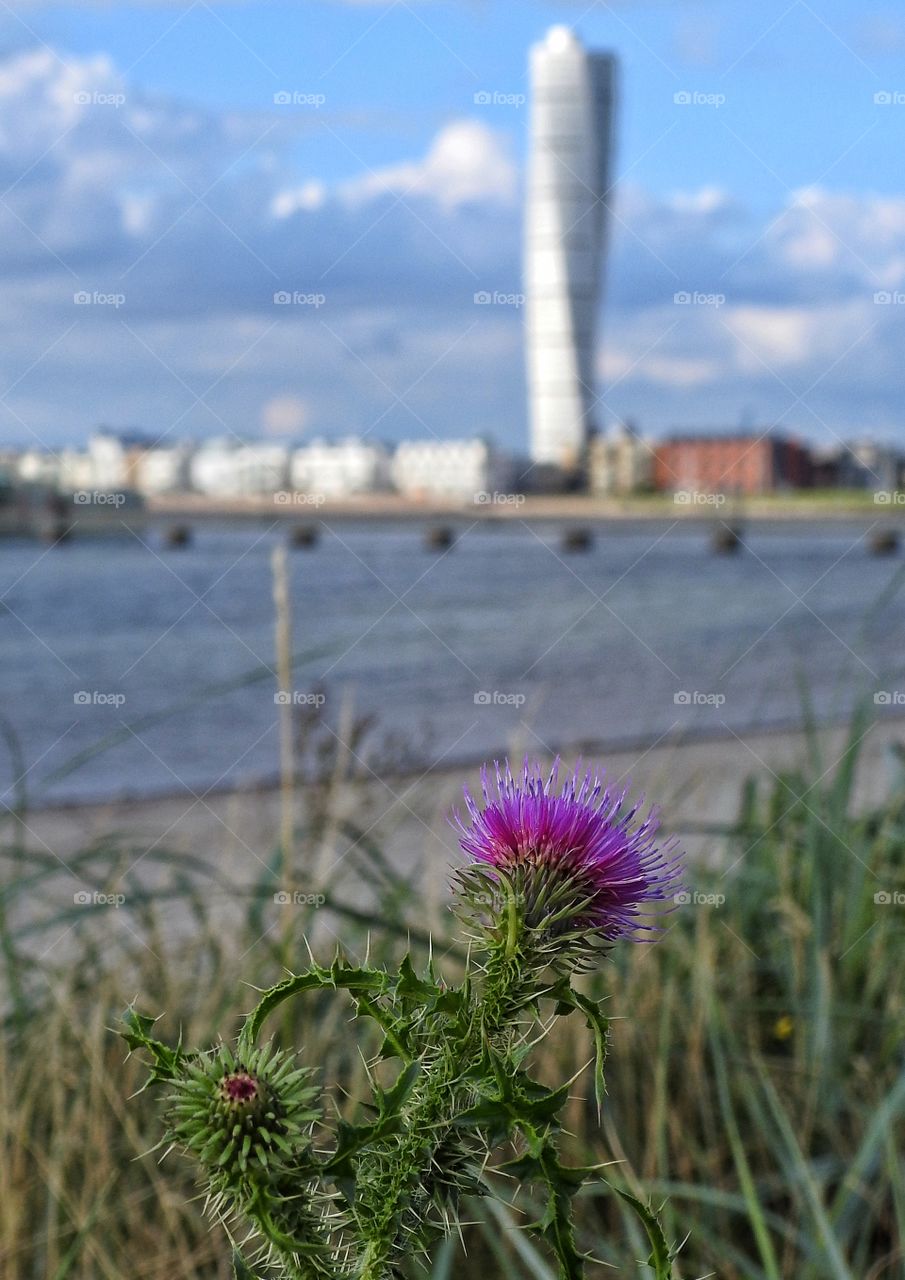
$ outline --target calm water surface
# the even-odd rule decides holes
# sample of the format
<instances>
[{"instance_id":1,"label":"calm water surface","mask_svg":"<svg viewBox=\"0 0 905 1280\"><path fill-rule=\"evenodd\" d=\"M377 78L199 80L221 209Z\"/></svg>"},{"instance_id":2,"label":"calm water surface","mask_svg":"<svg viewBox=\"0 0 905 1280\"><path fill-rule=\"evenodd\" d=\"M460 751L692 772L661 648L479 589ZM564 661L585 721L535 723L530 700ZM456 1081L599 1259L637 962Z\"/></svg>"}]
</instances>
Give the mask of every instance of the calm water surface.
<instances>
[{"instance_id":1,"label":"calm water surface","mask_svg":"<svg viewBox=\"0 0 905 1280\"><path fill-rule=\"evenodd\" d=\"M336 728L343 696L403 738L423 762L472 760L488 752L585 742L605 745L655 739L673 730L722 731L789 723L798 715L803 678L821 717L844 716L858 691L880 689L905 696L905 592L898 589L905 559L870 557L863 536L868 525L755 526L737 557L713 556L706 530L643 524L600 532L589 553L564 554L558 527L468 528L449 554L425 550L421 526L340 523L324 531L316 549L290 552L297 697L323 692L325 719ZM273 776L277 766L271 550L286 534L286 526L198 523L189 549L165 550L160 529L149 528L144 545L132 535L47 548L11 540L0 545L0 676L8 741L0 745L0 783L10 804L14 785L26 785L32 802L193 789ZM94 752L116 730L126 735L114 749ZM177 708L165 721L152 718L166 708Z\"/></svg>"}]
</instances>

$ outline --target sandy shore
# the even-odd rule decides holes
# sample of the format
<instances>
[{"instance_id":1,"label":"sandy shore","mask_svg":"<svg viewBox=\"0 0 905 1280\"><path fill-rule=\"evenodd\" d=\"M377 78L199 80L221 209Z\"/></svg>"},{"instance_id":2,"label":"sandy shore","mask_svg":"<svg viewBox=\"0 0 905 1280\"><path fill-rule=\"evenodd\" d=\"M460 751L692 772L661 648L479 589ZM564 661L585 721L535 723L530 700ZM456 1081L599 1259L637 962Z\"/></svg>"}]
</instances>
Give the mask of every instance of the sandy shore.
<instances>
[{"instance_id":1,"label":"sandy shore","mask_svg":"<svg viewBox=\"0 0 905 1280\"><path fill-rule=\"evenodd\" d=\"M442 518L483 522L540 521L584 521L620 523L651 520L677 522L684 526L712 525L715 520L737 519L788 522L882 521L887 525L905 524L905 504L875 502L872 493L841 491L750 496L740 501L730 497L718 506L709 501L682 501L669 494L618 497L588 494L519 495L489 494L474 502L433 497L420 500L397 494L365 494L346 499L323 499L315 495L296 493L229 499L216 499L197 494L160 495L149 498L143 512L135 515L183 518L287 518L298 521L342 519L387 520L418 520Z\"/></svg>"},{"instance_id":2,"label":"sandy shore","mask_svg":"<svg viewBox=\"0 0 905 1280\"><path fill-rule=\"evenodd\" d=\"M205 794L186 792L157 798L59 807L27 814L18 827L25 845L49 851L64 863L79 850L100 843L128 846L140 864L153 864L157 853L184 853L239 881L253 879L270 860L279 842L281 799L278 789L267 787ZM801 732L775 730L691 741L666 740L644 748L611 752L601 759L611 779L626 780L660 805L665 827L682 835L697 855L710 858L719 852L720 838L701 829L731 823L737 815L742 784L753 775L769 786L772 775L803 763L806 743ZM329 803L333 828L316 852L317 875L341 878L343 865L351 869L367 844L376 842L400 871L442 867L457 854L455 837L446 820L451 809L460 802L463 784L478 786L478 768L437 768L417 776L363 776L334 785ZM874 723L863 737L856 798L863 806L880 802L899 773L895 745L905 742L905 718L889 717ZM819 737L827 779L840 758L850 731L842 726L822 730ZM294 820L303 827L308 806L304 786L294 796ZM367 834L356 841L346 824Z\"/></svg>"},{"instance_id":3,"label":"sandy shore","mask_svg":"<svg viewBox=\"0 0 905 1280\"><path fill-rule=\"evenodd\" d=\"M344 913L371 914L387 877L376 870L371 850L378 847L388 866L416 896L404 909L412 927L434 931L448 909L448 868L460 857L448 814L461 801L463 784L478 786L478 767L436 768L420 776L344 779L332 786L327 807L330 817L315 839L304 830L312 810L312 794L299 787L291 806L298 833L292 878L267 870L279 866L281 803L280 791L269 787L194 795L188 792L159 798L53 808L5 820L4 845L16 834L25 854L18 868L24 890L15 896L12 924L36 962L63 964L74 951L87 904L102 935L152 949L196 932L199 909L229 936L229 924L245 916L252 892L262 904L261 939L278 930L287 908L282 893L317 899L318 911L306 913L305 934L320 947L349 936ZM679 834L692 865L718 865L726 859L725 829L738 815L742 784L752 776L769 788L772 774L803 765L806 742L800 732L761 732L692 742L667 742L590 757L606 766L610 780L626 781L660 805L665 829ZM905 719L890 717L873 724L863 737L855 801L862 806L880 803L905 776L902 765ZM830 779L844 750L849 731L842 727L820 731L821 768ZM49 869L30 888L29 871L38 859ZM804 800L820 806L816 788Z\"/></svg>"}]
</instances>

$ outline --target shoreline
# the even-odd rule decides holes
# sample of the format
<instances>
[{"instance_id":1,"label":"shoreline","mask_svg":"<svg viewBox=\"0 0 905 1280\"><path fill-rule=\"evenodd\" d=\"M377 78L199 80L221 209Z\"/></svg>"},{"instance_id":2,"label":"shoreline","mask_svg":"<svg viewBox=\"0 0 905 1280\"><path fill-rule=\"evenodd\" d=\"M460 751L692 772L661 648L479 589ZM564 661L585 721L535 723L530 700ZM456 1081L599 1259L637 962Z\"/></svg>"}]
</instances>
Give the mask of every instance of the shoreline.
<instances>
[{"instance_id":1,"label":"shoreline","mask_svg":"<svg viewBox=\"0 0 905 1280\"><path fill-rule=\"evenodd\" d=\"M841 491L838 498L823 492L819 497L770 495L740 499L728 497L719 505L705 501L692 504L678 503L670 494L619 498L580 494L558 495L492 495L488 502L431 499L421 501L395 494L371 494L343 500L317 500L299 492L265 497L224 500L189 494L150 497L141 515L145 518L220 519L252 519L414 521L439 518L477 521L485 524L582 520L614 525L630 522L661 521L706 528L725 520L763 522L840 522L878 520L905 525L905 504L875 502L872 495Z\"/></svg>"},{"instance_id":2,"label":"shoreline","mask_svg":"<svg viewBox=\"0 0 905 1280\"><path fill-rule=\"evenodd\" d=\"M772 740L783 741L791 735L804 743L805 732L801 727L799 716L781 722L748 725L739 730L721 727L698 726L656 738L652 745L650 735L604 739L577 739L564 744L553 741L549 749L565 759L602 760L635 752L642 753L653 750L678 752L697 747L705 748L755 738L766 744ZM119 808L127 809L167 802L192 793L176 785L149 793L129 790L108 794L53 798L26 807L29 814L63 814L96 809ZM254 797L280 791L279 770L267 775L219 781L209 788L198 787L196 793L205 797L242 796ZM491 756L470 754L460 757L445 757L441 767L425 762L423 769L413 768L405 772L384 771L380 775L385 781L403 785L417 778L429 777L436 773L473 773ZM898 727L905 742L905 712L874 713L873 727ZM821 722L817 731L819 735L845 732L851 717ZM367 769L350 770L347 780L350 785L368 780ZM494 755L512 754L508 746ZM300 779L297 785L304 786L306 780Z\"/></svg>"},{"instance_id":3,"label":"shoreline","mask_svg":"<svg viewBox=\"0 0 905 1280\"><path fill-rule=\"evenodd\" d=\"M187 855L240 882L258 873L279 845L282 795L278 786L259 784L251 787L232 786L205 793L186 790L162 796L63 804L12 817L26 846L52 852L61 861L92 844L130 852L123 869L147 858L143 871L155 876L153 851ZM631 781L634 797L644 794L660 808L665 830L678 832L695 860L720 859L726 828L736 823L744 782L752 776L761 780L765 792L777 774L803 765L807 739L802 729L776 729L717 736L710 734L584 753L585 760L605 766L611 783ZM325 871L341 866L352 874L356 855L364 849L363 837L353 839L351 828L364 831L383 848L396 868L417 878L424 869L448 864L456 856L456 842L446 818L461 801L463 784L474 790L480 786L478 765L443 762L418 774L345 777L333 783L331 816L315 860ZM856 793L859 808L882 803L894 785L905 783L905 716L889 716L872 721L861 741ZM820 770L829 779L849 737L849 726L836 724L816 731L823 755ZM306 784L298 783L292 796L295 822L305 824ZM534 743L511 743L510 755L519 760ZM579 752L578 745L562 753L570 766Z\"/></svg>"}]
</instances>

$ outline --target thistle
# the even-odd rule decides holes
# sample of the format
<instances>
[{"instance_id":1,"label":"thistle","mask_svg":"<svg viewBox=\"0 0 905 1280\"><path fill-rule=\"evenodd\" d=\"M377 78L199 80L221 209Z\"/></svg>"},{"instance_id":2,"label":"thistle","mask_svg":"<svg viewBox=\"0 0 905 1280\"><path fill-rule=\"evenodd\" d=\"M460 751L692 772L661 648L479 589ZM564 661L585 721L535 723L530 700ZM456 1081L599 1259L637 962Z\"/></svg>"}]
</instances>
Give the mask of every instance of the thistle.
<instances>
[{"instance_id":1,"label":"thistle","mask_svg":"<svg viewBox=\"0 0 905 1280\"><path fill-rule=\"evenodd\" d=\"M215 1051L184 1062L183 1072L174 1077L166 1106L167 1138L198 1160L213 1190L241 1201L253 1197L258 1189L274 1183L278 1176L295 1166L310 1147L310 1131L320 1112L311 1105L320 1091L309 1084L313 1071L296 1067L291 1056L277 1053L269 1046L252 1050L241 1060L224 1044Z\"/></svg>"},{"instance_id":2,"label":"thistle","mask_svg":"<svg viewBox=\"0 0 905 1280\"><path fill-rule=\"evenodd\" d=\"M517 943L558 966L585 967L619 938L654 929L644 905L670 899L678 889L679 858L671 841L660 847L655 843L659 823L655 811L637 822L640 805L627 806L628 789L609 791L597 773L577 770L560 784L558 759L545 780L539 765L525 761L521 777L516 781L509 766L495 765L495 795L485 766L482 772L482 806L465 790L470 826L455 816L462 849L473 862L456 876L458 904L468 919L491 928L505 926L511 947Z\"/></svg>"},{"instance_id":3,"label":"thistle","mask_svg":"<svg viewBox=\"0 0 905 1280\"><path fill-rule=\"evenodd\" d=\"M495 789L483 772L482 804L465 792L468 819L454 818L468 864L455 872L453 909L469 926L469 966L459 985L445 984L432 970L418 974L407 955L395 972L348 964L340 952L330 966L313 965L268 990L246 1019L234 1050L222 1045L206 1054L187 1054L152 1039L153 1020L129 1010L124 1036L152 1057L152 1082L170 1082L164 1110L168 1139L196 1161L216 1214L230 1224L244 1220L265 1247L251 1265L236 1254L236 1275L254 1280L259 1259L277 1268L283 1280L391 1280L411 1253L429 1255L436 1239L456 1229L464 1199L494 1193L498 1174L537 1188L545 1207L529 1228L548 1244L557 1261L561 1280L580 1280L586 1260L571 1225L571 1200L585 1182L599 1179L598 1169L564 1167L558 1156L559 1115L573 1082L552 1090L530 1076L530 1051L556 1018L576 1014L585 1020L595 1044L594 1082L599 1107L603 1104L608 1022L599 1004L571 986L573 974L589 967L621 938L652 935L651 907L676 893L679 862L673 843L657 844L657 817L628 804L626 790L609 790L591 770L559 781L557 764L547 777L527 761L517 781L508 765L495 767ZM396 1080L388 1089L373 1085L373 1102L365 1119L339 1121L333 1140L314 1149L312 1130L324 1131L311 1071L269 1046L257 1047L264 1023L286 1001L319 989L350 994L358 1016L373 1020L384 1032L379 1058L398 1062ZM671 1280L673 1255L650 1207L616 1189L638 1214L652 1246L648 1263L658 1280ZM501 1165L496 1154L502 1146L515 1156Z\"/></svg>"}]
</instances>

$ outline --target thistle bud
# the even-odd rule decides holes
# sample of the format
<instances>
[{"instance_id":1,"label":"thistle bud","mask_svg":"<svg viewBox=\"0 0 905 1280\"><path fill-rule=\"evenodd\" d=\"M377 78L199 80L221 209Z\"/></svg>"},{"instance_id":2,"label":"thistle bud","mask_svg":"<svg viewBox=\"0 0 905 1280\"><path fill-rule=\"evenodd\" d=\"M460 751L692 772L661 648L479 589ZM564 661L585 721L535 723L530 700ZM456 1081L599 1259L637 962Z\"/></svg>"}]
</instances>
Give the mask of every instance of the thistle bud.
<instances>
[{"instance_id":1,"label":"thistle bud","mask_svg":"<svg viewBox=\"0 0 905 1280\"><path fill-rule=\"evenodd\" d=\"M247 1052L240 1061L225 1044L215 1051L184 1063L181 1076L174 1081L168 1101L169 1138L199 1160L213 1190L241 1195L264 1183L272 1183L308 1149L311 1127L320 1114L312 1104L318 1091L308 1083L312 1072L297 1068L292 1057L267 1047Z\"/></svg>"}]
</instances>

